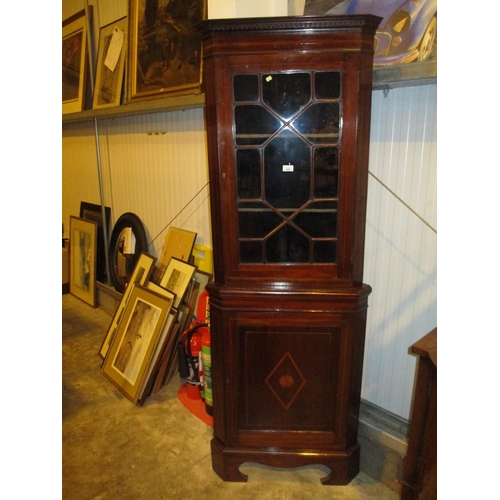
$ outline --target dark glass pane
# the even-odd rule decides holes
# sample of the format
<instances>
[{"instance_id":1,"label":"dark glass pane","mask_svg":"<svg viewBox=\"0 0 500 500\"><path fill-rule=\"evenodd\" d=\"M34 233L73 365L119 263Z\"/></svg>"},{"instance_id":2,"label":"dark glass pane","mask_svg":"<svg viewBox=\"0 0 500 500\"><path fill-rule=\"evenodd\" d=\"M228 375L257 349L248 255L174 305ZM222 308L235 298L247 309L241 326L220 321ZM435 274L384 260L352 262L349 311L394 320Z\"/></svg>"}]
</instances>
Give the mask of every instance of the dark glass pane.
<instances>
[{"instance_id":1,"label":"dark glass pane","mask_svg":"<svg viewBox=\"0 0 500 500\"><path fill-rule=\"evenodd\" d=\"M259 98L258 79L258 75L235 75L233 81L234 101L257 101Z\"/></svg>"},{"instance_id":2,"label":"dark glass pane","mask_svg":"<svg viewBox=\"0 0 500 500\"><path fill-rule=\"evenodd\" d=\"M288 225L286 225L266 241L266 258L269 263L288 263L309 262L309 240L292 227Z\"/></svg>"},{"instance_id":3,"label":"dark glass pane","mask_svg":"<svg viewBox=\"0 0 500 500\"><path fill-rule=\"evenodd\" d=\"M339 135L339 122L340 118L339 103L318 103L312 105L308 108L298 117L291 123L295 128L309 140L314 143L338 143L340 138Z\"/></svg>"},{"instance_id":4,"label":"dark glass pane","mask_svg":"<svg viewBox=\"0 0 500 500\"><path fill-rule=\"evenodd\" d=\"M240 105L235 107L236 145L258 145L264 142L275 132L280 128L281 122L270 114L266 109L259 105Z\"/></svg>"},{"instance_id":5,"label":"dark glass pane","mask_svg":"<svg viewBox=\"0 0 500 500\"><path fill-rule=\"evenodd\" d=\"M331 240L329 241L315 241L313 244L313 263L336 263L336 257L337 241Z\"/></svg>"},{"instance_id":6,"label":"dark glass pane","mask_svg":"<svg viewBox=\"0 0 500 500\"><path fill-rule=\"evenodd\" d=\"M265 176L265 197L268 202L279 209L298 208L310 199L310 151L308 145L294 134L285 130L272 140L265 148L264 154Z\"/></svg>"},{"instance_id":7,"label":"dark glass pane","mask_svg":"<svg viewBox=\"0 0 500 500\"><path fill-rule=\"evenodd\" d=\"M270 209L264 206L254 207L250 205L241 203L243 204L239 204L238 212L239 220L239 238L264 238L267 234L278 226L283 220L280 216Z\"/></svg>"},{"instance_id":8,"label":"dark glass pane","mask_svg":"<svg viewBox=\"0 0 500 500\"><path fill-rule=\"evenodd\" d=\"M237 161L237 174L238 196L240 198L261 198L260 156L259 150L237 150L237 151L236 163Z\"/></svg>"},{"instance_id":9,"label":"dark glass pane","mask_svg":"<svg viewBox=\"0 0 500 500\"><path fill-rule=\"evenodd\" d=\"M240 242L240 262L245 263L263 263L262 248L262 244L259 242L249 241L251 242Z\"/></svg>"},{"instance_id":10,"label":"dark glass pane","mask_svg":"<svg viewBox=\"0 0 500 500\"><path fill-rule=\"evenodd\" d=\"M335 237L337 232L337 202L331 202L329 203L324 202L320 203L314 203L310 205L306 209L302 211L293 219L293 223L299 227L310 236L314 238L328 238Z\"/></svg>"},{"instance_id":11,"label":"dark glass pane","mask_svg":"<svg viewBox=\"0 0 500 500\"><path fill-rule=\"evenodd\" d=\"M310 73L294 73L292 74L271 74L263 75L262 79L263 95L263 101L279 114L284 119L289 119L310 101L311 93Z\"/></svg>"},{"instance_id":12,"label":"dark glass pane","mask_svg":"<svg viewBox=\"0 0 500 500\"><path fill-rule=\"evenodd\" d=\"M331 72L319 72L315 74L315 95L316 99L336 99L340 98L341 86L341 73L337 71Z\"/></svg>"},{"instance_id":13,"label":"dark glass pane","mask_svg":"<svg viewBox=\"0 0 500 500\"><path fill-rule=\"evenodd\" d=\"M334 147L330 148L316 148L314 151L314 196L318 198L336 198L338 195L338 176L339 154L338 148Z\"/></svg>"}]
</instances>

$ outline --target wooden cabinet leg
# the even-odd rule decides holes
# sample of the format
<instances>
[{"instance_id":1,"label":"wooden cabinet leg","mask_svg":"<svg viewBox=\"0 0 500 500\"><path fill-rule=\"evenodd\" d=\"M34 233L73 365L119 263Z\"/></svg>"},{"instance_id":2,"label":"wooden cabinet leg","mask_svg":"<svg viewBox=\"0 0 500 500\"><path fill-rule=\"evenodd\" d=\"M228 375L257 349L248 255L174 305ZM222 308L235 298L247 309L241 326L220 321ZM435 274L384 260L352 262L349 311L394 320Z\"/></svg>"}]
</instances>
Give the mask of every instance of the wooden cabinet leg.
<instances>
[{"instance_id":1,"label":"wooden cabinet leg","mask_svg":"<svg viewBox=\"0 0 500 500\"><path fill-rule=\"evenodd\" d=\"M215 438L211 440L212 462L212 468L222 480L233 482L247 482L248 476L242 473L239 468L242 462L239 460L237 456L231 456L230 454L224 453L224 446Z\"/></svg>"}]
</instances>

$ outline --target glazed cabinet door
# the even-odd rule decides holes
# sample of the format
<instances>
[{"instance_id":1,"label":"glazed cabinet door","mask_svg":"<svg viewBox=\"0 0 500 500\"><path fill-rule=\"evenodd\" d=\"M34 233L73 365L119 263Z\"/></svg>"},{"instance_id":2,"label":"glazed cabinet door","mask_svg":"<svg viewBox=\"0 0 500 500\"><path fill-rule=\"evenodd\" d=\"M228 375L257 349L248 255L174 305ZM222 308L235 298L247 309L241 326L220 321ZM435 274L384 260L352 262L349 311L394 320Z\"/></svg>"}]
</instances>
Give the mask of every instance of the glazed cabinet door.
<instances>
[{"instance_id":1,"label":"glazed cabinet door","mask_svg":"<svg viewBox=\"0 0 500 500\"><path fill-rule=\"evenodd\" d=\"M212 175L211 182L219 184L222 195L218 209L224 243L221 253L224 262L222 266L227 285L260 278L262 282L275 282L277 278L307 282L309 286L325 285L325 277L329 278L330 285L342 278L350 278L352 270L352 248L354 240L354 205L358 170L351 167L357 160L353 153L357 131L357 121L348 118L358 113L358 80L345 69L357 62L355 57L327 56L296 56L286 62L287 70L280 70L280 64L274 64L274 71L265 71L270 66L262 63L262 57L247 56L243 66L239 57L232 57L218 73L220 78L219 97L225 105L219 114L218 171Z\"/></svg>"}]
</instances>

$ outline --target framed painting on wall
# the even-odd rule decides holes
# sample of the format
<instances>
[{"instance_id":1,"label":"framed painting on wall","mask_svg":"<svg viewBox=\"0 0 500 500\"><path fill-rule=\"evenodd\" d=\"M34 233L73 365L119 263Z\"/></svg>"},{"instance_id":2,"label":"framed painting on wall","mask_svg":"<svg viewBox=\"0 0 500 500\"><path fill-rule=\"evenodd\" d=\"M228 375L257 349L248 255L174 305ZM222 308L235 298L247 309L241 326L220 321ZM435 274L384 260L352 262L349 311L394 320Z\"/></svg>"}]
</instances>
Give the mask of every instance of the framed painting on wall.
<instances>
[{"instance_id":1,"label":"framed painting on wall","mask_svg":"<svg viewBox=\"0 0 500 500\"><path fill-rule=\"evenodd\" d=\"M86 13L85 8L62 22L62 114L82 111L85 107L87 94L88 76L89 69L88 48L88 34L87 25L91 22L92 12L90 5Z\"/></svg>"},{"instance_id":2,"label":"framed painting on wall","mask_svg":"<svg viewBox=\"0 0 500 500\"><path fill-rule=\"evenodd\" d=\"M92 108L97 109L120 105L123 85L127 42L127 31L128 25L127 16L120 19L101 28L99 39L99 46L97 60L96 77Z\"/></svg>"},{"instance_id":3,"label":"framed painting on wall","mask_svg":"<svg viewBox=\"0 0 500 500\"><path fill-rule=\"evenodd\" d=\"M206 18L207 0L171 0L167 2L160 2L156 0L129 0L129 29L128 74L128 101L161 97L201 93L201 40L195 25Z\"/></svg>"},{"instance_id":4,"label":"framed painting on wall","mask_svg":"<svg viewBox=\"0 0 500 500\"><path fill-rule=\"evenodd\" d=\"M410 0L391 1L385 0L375 1L353 0L305 0L304 15L344 15L371 14L382 18L375 37L374 68L378 71L374 76L374 84L378 83L378 73L383 80L397 81L427 79L437 77L437 0L424 0L417 2Z\"/></svg>"}]
</instances>

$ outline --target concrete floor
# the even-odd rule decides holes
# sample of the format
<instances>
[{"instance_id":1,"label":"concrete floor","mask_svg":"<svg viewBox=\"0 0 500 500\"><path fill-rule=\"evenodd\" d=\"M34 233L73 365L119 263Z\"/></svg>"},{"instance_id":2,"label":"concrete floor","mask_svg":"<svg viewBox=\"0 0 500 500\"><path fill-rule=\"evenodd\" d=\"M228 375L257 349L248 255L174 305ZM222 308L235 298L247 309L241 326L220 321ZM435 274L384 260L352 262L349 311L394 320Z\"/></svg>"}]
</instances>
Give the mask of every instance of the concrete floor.
<instances>
[{"instance_id":1,"label":"concrete floor","mask_svg":"<svg viewBox=\"0 0 500 500\"><path fill-rule=\"evenodd\" d=\"M225 483L212 471L210 451L212 428L189 412L177 398L177 391L182 382L177 375L163 389L146 400L144 407L135 406L100 373L101 359L98 353L112 317L102 309L94 309L68 293L62 297L62 359L63 363L62 468L62 498L66 500L140 500L173 499L194 500L279 499L294 500L319 499L395 500L399 497L397 493L362 472L347 486L323 486L319 479L327 474L320 466L288 470L274 469L254 464L246 464L239 469L250 477L247 483Z\"/></svg>"}]
</instances>

